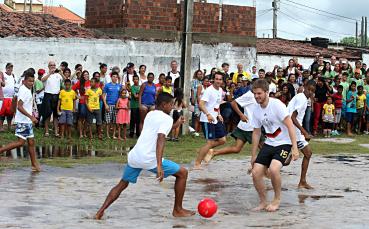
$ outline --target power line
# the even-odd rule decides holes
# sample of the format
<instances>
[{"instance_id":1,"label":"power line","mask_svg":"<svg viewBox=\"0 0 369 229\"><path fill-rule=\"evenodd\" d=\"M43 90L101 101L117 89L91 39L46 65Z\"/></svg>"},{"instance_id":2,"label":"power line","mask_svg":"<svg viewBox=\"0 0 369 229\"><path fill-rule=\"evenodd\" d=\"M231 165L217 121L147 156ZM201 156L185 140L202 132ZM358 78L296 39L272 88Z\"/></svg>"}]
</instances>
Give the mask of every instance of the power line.
<instances>
[{"instance_id":1,"label":"power line","mask_svg":"<svg viewBox=\"0 0 369 229\"><path fill-rule=\"evenodd\" d=\"M258 15L256 16L259 17L264 16L266 14L272 11L272 9L271 9L267 11L265 11L265 12Z\"/></svg>"},{"instance_id":2,"label":"power line","mask_svg":"<svg viewBox=\"0 0 369 229\"><path fill-rule=\"evenodd\" d=\"M350 20L352 20L356 22L358 20L353 18L352 18L341 15L340 15L326 11L322 10L312 7L299 3L293 2L295 1L287 0L283 0L286 1L291 2L291 3L305 7L311 9L321 12L332 15L343 18Z\"/></svg>"},{"instance_id":3,"label":"power line","mask_svg":"<svg viewBox=\"0 0 369 229\"><path fill-rule=\"evenodd\" d=\"M286 33L287 34L297 36L305 39L306 37L303 36L303 35L295 33L288 32L283 30L278 30L278 32Z\"/></svg>"},{"instance_id":4,"label":"power line","mask_svg":"<svg viewBox=\"0 0 369 229\"><path fill-rule=\"evenodd\" d=\"M287 17L306 26L308 26L312 28L316 28L320 30L323 30L321 31L316 30L316 32L323 33L326 31L332 33L339 35L348 36L352 36L352 34L350 34L340 33L335 31L329 30L325 28L320 27L316 25L309 24L301 20L291 16L284 12L280 10L279 12L286 16ZM328 34L327 32L326 34Z\"/></svg>"},{"instance_id":5,"label":"power line","mask_svg":"<svg viewBox=\"0 0 369 229\"><path fill-rule=\"evenodd\" d=\"M284 5L293 7L295 10L295 8L307 12L318 15L330 18L337 20L339 20L343 22L354 24L356 24L356 22L348 21L339 17L336 17L320 13L317 12L309 8L304 8L294 5L283 2L280 2Z\"/></svg>"}]
</instances>

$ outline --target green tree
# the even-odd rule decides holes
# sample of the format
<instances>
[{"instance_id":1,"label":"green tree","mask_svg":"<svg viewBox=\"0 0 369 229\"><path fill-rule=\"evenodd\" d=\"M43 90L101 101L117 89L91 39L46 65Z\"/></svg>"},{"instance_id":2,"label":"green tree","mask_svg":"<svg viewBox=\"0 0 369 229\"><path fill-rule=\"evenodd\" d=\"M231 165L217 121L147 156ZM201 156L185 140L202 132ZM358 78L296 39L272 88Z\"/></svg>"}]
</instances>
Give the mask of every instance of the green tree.
<instances>
[{"instance_id":1,"label":"green tree","mask_svg":"<svg viewBox=\"0 0 369 229\"><path fill-rule=\"evenodd\" d=\"M356 46L356 38L354 37L345 37L341 39L340 43L347 45L354 46ZM358 37L358 46L361 46L361 39L362 38ZM368 38L368 42L366 46L369 46L369 40Z\"/></svg>"}]
</instances>

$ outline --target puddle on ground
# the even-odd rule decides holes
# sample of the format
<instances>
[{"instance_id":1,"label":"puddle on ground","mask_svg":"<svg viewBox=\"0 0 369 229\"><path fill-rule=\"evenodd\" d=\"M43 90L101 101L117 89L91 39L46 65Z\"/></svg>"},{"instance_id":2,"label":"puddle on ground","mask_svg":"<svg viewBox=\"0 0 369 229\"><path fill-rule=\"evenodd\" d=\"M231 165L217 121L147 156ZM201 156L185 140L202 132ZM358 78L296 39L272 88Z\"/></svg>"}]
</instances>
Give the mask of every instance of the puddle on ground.
<instances>
[{"instance_id":1,"label":"puddle on ground","mask_svg":"<svg viewBox=\"0 0 369 229\"><path fill-rule=\"evenodd\" d=\"M343 157L341 156L313 157L308 174L308 181L316 189L310 190L297 190L301 165L301 159L282 169L282 200L280 210L274 213L262 212L252 212L251 209L258 205L258 196L252 184L252 179L247 173L245 162L250 160L249 156L243 160L214 160L200 172L190 170L183 206L195 211L200 200L207 197L214 199L218 206L218 211L214 217L206 220L198 215L188 218L173 218L171 214L174 198L173 190L175 179L171 177L165 179L165 188L156 181L155 175L149 172L142 172L137 183L129 186L106 212L102 221L96 222L93 217L112 187L117 184L122 174L123 164L106 164L78 166L70 169L44 166L44 172L36 174L31 173L29 167L13 170L4 170L0 175L0 227L19 228L49 228L127 228L131 227L140 228L202 228L206 229L229 228L332 228L369 228L369 222L365 221L369 216L367 205L369 194L369 171L362 167L348 166L344 163L356 163L366 158L362 156ZM269 202L273 196L273 191L268 189L267 195ZM270 181L266 179L266 186L271 187ZM321 163L314 163L315 159Z\"/></svg>"},{"instance_id":2,"label":"puddle on ground","mask_svg":"<svg viewBox=\"0 0 369 229\"><path fill-rule=\"evenodd\" d=\"M129 147L123 146L116 146L112 148L104 150L97 150L90 146L82 145L63 145L65 146L57 145L49 145L47 146L36 146L35 148L36 154L39 159L44 158L49 159L57 157L68 157L76 159L86 157L103 157L107 156L112 155L113 152L119 152L125 154L129 151ZM15 159L29 159L28 148L29 147L25 146L18 148L3 153L0 156Z\"/></svg>"}]
</instances>

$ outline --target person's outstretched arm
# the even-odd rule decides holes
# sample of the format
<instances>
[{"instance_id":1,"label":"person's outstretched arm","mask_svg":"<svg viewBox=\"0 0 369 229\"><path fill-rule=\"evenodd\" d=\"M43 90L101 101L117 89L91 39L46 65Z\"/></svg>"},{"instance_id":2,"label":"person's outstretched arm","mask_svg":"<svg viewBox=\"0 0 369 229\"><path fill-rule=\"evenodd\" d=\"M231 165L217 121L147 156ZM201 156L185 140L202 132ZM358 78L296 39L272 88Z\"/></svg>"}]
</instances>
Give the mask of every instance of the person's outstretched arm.
<instances>
[{"instance_id":1,"label":"person's outstretched arm","mask_svg":"<svg viewBox=\"0 0 369 229\"><path fill-rule=\"evenodd\" d=\"M162 168L162 160L166 138L165 134L160 133L158 134L156 150L157 166L157 178L160 182L163 180L164 176L164 172Z\"/></svg>"}]
</instances>

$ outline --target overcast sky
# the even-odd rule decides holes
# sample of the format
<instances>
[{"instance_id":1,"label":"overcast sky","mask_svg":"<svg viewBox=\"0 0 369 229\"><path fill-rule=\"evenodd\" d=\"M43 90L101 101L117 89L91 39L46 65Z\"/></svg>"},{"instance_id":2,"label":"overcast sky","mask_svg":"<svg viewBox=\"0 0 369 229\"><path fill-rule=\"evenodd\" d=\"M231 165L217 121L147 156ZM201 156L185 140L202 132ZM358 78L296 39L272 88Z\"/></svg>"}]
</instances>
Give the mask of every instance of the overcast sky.
<instances>
[{"instance_id":1,"label":"overcast sky","mask_svg":"<svg viewBox=\"0 0 369 229\"><path fill-rule=\"evenodd\" d=\"M329 38L334 41L338 41L343 37L350 35L355 37L355 21L343 18L339 18L332 15L328 17L322 15L328 15L290 2L291 1L336 14L359 20L359 34L360 32L360 21L362 16L369 16L369 0L305 0L279 0L278 27L278 36L283 38L294 39L303 39L317 36ZM256 0L257 14L257 33L258 37L268 36L272 36L272 11L266 11L272 8L272 0ZM43 0L44 4L63 5L83 17L85 13L85 0ZM223 0L223 4L241 5L252 6L254 0ZM219 0L208 0L208 2L219 2Z\"/></svg>"}]
</instances>

